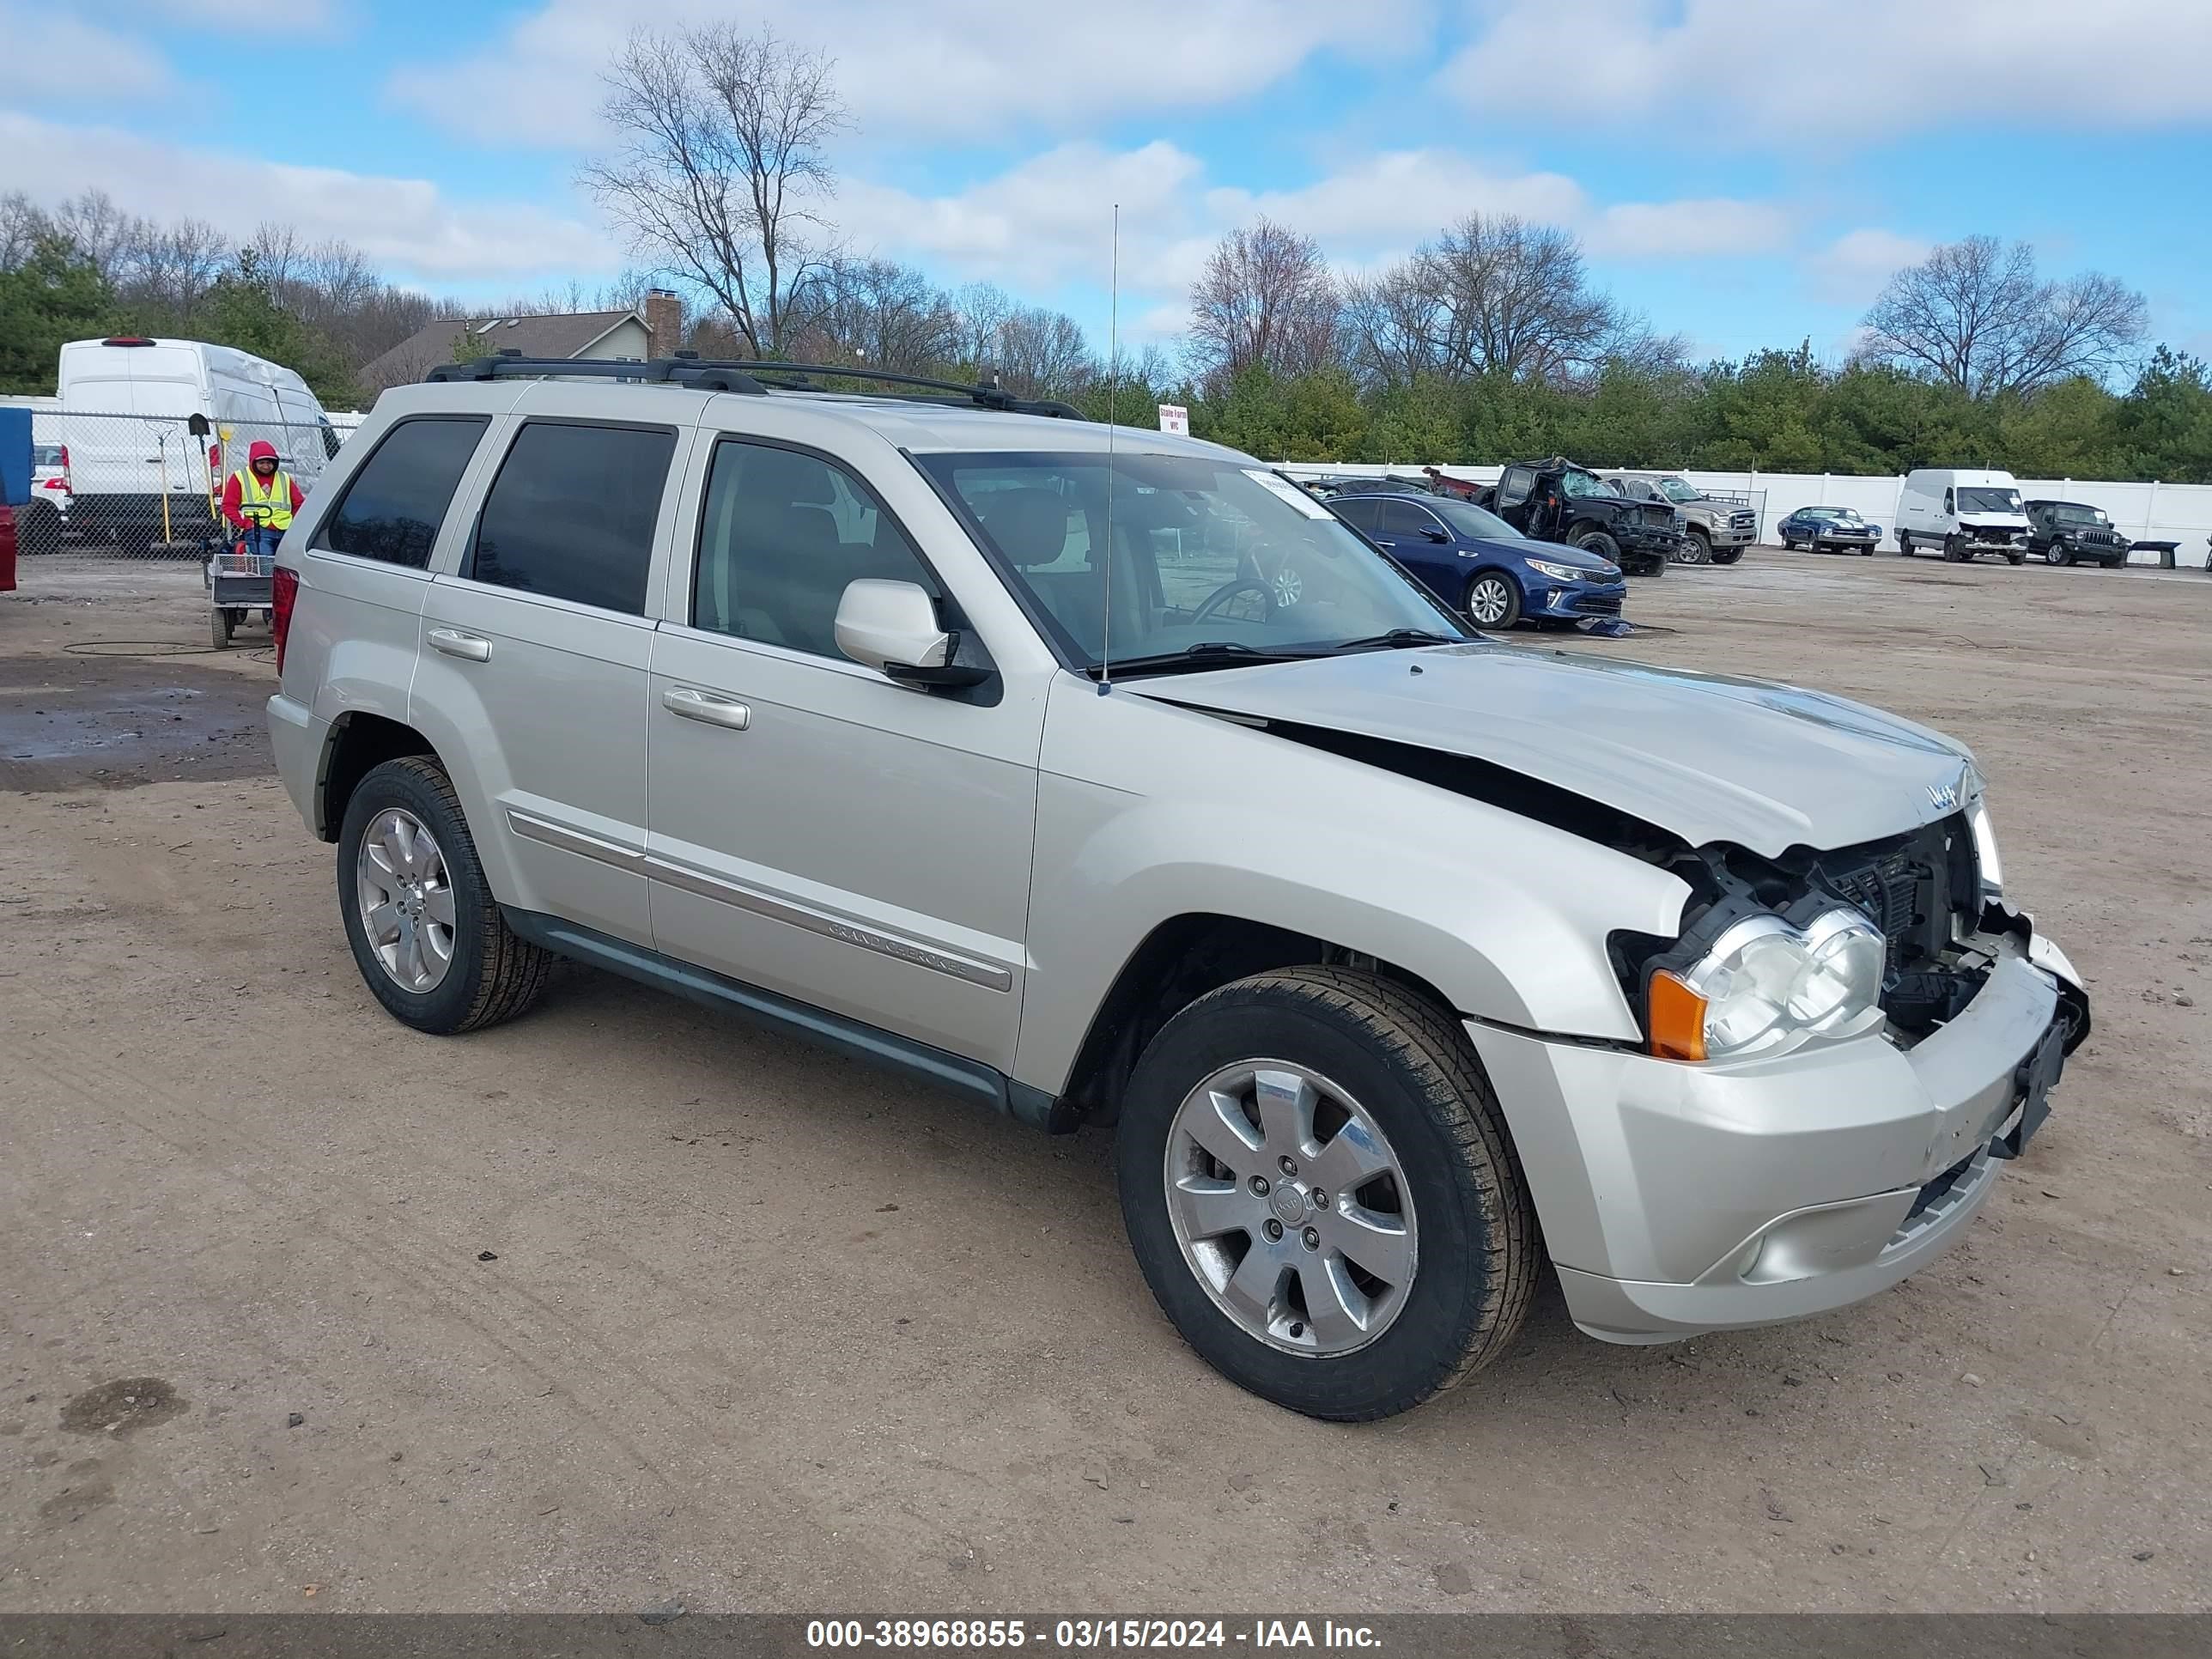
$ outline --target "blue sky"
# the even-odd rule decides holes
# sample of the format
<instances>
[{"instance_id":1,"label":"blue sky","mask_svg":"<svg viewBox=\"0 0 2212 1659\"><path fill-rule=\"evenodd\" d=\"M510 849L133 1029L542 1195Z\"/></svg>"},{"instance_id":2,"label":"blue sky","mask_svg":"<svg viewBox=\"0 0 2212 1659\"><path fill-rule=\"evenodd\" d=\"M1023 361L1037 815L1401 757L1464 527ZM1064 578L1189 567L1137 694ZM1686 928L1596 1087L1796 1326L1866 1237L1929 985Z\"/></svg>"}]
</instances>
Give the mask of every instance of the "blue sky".
<instances>
[{"instance_id":1,"label":"blue sky","mask_svg":"<svg viewBox=\"0 0 2212 1659\"><path fill-rule=\"evenodd\" d=\"M2212 3L2189 0L1131 0L1073 10L1017 0L764 0L740 9L684 0L295 1L260 10L228 0L0 0L0 37L41 46L0 88L0 185L48 199L99 186L131 211L237 226L277 219L362 246L396 278L487 301L578 281L593 286L637 259L572 183L580 161L601 144L599 74L630 27L731 15L830 52L854 125L836 153L842 185L827 210L849 248L915 261L945 283L986 278L1105 331L1109 204L1122 204L1121 326L1127 339L1172 339L1192 275L1220 234L1263 210L1314 235L1347 269L1389 261L1469 210L1516 211L1573 228L1605 287L1707 356L1804 340L1834 358L1887 275L1935 243L1978 232L2033 241L2050 274L2101 268L2147 293L2157 337L2211 352Z\"/></svg>"}]
</instances>

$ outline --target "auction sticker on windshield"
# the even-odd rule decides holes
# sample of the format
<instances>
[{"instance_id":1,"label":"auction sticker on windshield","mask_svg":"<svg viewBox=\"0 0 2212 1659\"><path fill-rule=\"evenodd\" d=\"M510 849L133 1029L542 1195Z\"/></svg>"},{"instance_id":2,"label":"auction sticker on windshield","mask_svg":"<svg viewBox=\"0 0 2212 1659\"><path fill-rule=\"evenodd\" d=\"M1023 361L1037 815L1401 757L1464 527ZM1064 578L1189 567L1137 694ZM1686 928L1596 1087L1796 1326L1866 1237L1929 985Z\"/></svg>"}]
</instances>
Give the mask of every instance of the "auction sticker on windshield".
<instances>
[{"instance_id":1,"label":"auction sticker on windshield","mask_svg":"<svg viewBox=\"0 0 2212 1659\"><path fill-rule=\"evenodd\" d=\"M1328 520L1334 516L1330 510L1303 490L1274 473L1264 468L1242 469L1245 475L1279 496L1294 505L1308 518Z\"/></svg>"}]
</instances>

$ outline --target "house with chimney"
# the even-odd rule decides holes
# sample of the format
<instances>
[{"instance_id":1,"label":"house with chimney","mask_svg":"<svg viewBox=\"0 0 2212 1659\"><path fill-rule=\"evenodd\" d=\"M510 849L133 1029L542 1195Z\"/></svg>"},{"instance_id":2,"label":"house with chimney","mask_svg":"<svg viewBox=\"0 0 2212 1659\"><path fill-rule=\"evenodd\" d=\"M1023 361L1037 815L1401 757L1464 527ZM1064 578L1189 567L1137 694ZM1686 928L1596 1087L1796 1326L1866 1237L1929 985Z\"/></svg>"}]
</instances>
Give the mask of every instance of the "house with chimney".
<instances>
[{"instance_id":1,"label":"house with chimney","mask_svg":"<svg viewBox=\"0 0 2212 1659\"><path fill-rule=\"evenodd\" d=\"M682 303L673 292L655 289L634 309L558 314L506 315L437 319L363 367L357 378L364 392L374 393L394 386L420 382L432 367L466 357L494 356L508 349L535 358L586 358L641 361L669 354L683 345Z\"/></svg>"}]
</instances>

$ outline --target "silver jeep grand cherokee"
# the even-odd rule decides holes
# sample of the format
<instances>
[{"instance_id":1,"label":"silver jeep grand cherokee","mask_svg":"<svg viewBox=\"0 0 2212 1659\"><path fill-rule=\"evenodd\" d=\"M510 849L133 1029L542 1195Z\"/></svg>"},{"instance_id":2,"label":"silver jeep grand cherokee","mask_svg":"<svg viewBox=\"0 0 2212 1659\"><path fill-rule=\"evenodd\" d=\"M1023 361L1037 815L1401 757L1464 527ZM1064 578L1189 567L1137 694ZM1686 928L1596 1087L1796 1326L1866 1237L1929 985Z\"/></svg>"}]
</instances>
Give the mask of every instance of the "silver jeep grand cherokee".
<instances>
[{"instance_id":1,"label":"silver jeep grand cherokee","mask_svg":"<svg viewBox=\"0 0 2212 1659\"><path fill-rule=\"evenodd\" d=\"M386 393L283 542L276 590L282 690L268 707L282 779L314 833L335 843L343 929L369 988L392 1015L424 1033L462 1033L523 1012L564 956L801 1033L1050 1131L1113 1125L1127 1235L1157 1300L1194 1350L1237 1383L1294 1410L1341 1419L1398 1413L1472 1373L1513 1337L1548 1260L1578 1325L1608 1341L1652 1342L1834 1310L1887 1287L1954 1242L2036 1127L2088 1012L2076 975L2004 895L1981 782L1965 749L1921 726L1816 692L1526 649L1476 635L1306 494L1243 454L963 386L902 398L824 392L759 365L496 362L434 370L434 383Z\"/></svg>"}]
</instances>

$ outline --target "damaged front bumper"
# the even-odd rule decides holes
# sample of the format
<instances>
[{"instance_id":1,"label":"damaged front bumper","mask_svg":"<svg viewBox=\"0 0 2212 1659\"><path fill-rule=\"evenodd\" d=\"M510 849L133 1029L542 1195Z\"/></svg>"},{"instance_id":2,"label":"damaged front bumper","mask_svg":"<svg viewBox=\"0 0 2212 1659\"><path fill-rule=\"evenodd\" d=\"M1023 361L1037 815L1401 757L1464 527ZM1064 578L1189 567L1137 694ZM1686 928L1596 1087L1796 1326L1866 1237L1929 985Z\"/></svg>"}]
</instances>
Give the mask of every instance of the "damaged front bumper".
<instances>
[{"instance_id":1,"label":"damaged front bumper","mask_svg":"<svg viewBox=\"0 0 2212 1659\"><path fill-rule=\"evenodd\" d=\"M1850 1304L1898 1282L1952 1245L1987 1197L2002 1161L2017 1155L2041 1122L2064 1057L2087 1031L2087 997L2065 957L2015 917L2019 927L1980 941L1993 960L1982 987L1959 1015L1908 1048L1877 1035L1736 1064L1686 1064L1469 1021L1468 1029L1505 1110L1572 1316L1588 1334L1636 1344L1785 1321Z\"/></svg>"}]
</instances>

